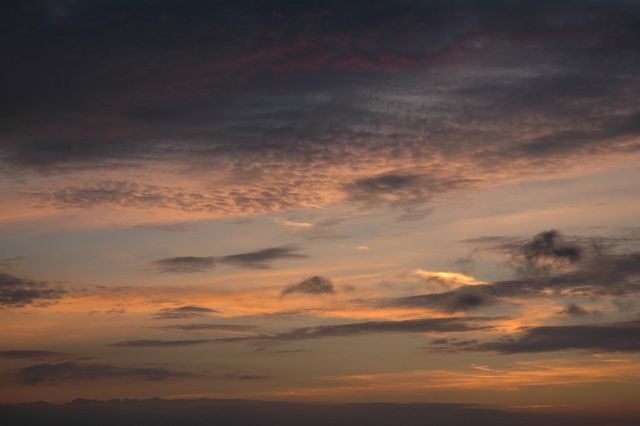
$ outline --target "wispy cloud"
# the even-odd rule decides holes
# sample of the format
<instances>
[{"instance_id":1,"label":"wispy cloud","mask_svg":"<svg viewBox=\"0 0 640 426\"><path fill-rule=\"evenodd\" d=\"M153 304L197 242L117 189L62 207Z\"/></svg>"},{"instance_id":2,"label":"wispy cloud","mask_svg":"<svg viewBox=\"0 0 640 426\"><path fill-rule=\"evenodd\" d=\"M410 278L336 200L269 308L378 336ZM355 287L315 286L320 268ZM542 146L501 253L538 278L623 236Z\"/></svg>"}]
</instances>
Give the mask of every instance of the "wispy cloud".
<instances>
[{"instance_id":1,"label":"wispy cloud","mask_svg":"<svg viewBox=\"0 0 640 426\"><path fill-rule=\"evenodd\" d=\"M185 372L177 372L161 368L127 367L120 367L107 364L89 363L64 362L62 363L47 363L31 365L23 368L17 369L15 373L19 381L24 384L31 385L68 382L73 381L129 380L158 381L181 378L198 377L194 374Z\"/></svg>"},{"instance_id":2,"label":"wispy cloud","mask_svg":"<svg viewBox=\"0 0 640 426\"><path fill-rule=\"evenodd\" d=\"M172 308L164 308L155 314L154 313L154 318L163 320L172 319L197 318L219 312L210 308L199 306L188 305Z\"/></svg>"},{"instance_id":3,"label":"wispy cloud","mask_svg":"<svg viewBox=\"0 0 640 426\"><path fill-rule=\"evenodd\" d=\"M493 326L485 324L495 318L475 317L451 317L449 318L434 318L394 321L380 321L360 322L297 328L292 330L274 334L265 334L250 336L207 339L173 340L150 340L144 339L119 342L110 345L117 347L176 347L200 345L210 343L230 343L246 341L266 341L270 340L277 341L291 341L323 338L352 336L382 333L450 333L489 330Z\"/></svg>"}]
</instances>

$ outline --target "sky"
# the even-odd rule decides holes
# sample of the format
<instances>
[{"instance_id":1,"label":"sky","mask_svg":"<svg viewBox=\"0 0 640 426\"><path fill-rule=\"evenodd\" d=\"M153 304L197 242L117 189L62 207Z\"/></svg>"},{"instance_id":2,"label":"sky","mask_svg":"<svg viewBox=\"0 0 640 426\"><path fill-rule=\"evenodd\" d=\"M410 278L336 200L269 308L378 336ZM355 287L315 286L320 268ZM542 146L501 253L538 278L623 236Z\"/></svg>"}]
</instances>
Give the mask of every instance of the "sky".
<instances>
[{"instance_id":1,"label":"sky","mask_svg":"<svg viewBox=\"0 0 640 426\"><path fill-rule=\"evenodd\" d=\"M155 398L171 399L224 398L313 403L377 402L470 404L545 413L637 413L640 393L640 2L629 0L498 1L390 1L11 0L2 15L2 99L0 119L0 402L67 402L74 399Z\"/></svg>"}]
</instances>

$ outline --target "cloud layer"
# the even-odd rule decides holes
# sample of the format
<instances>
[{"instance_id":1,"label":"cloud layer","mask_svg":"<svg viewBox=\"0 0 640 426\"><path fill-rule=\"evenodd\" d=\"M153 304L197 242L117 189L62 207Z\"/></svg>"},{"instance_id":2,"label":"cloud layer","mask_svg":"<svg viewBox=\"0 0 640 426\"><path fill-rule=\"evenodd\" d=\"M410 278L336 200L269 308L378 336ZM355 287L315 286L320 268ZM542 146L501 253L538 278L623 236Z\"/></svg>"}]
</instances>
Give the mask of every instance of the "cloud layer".
<instances>
[{"instance_id":1,"label":"cloud layer","mask_svg":"<svg viewBox=\"0 0 640 426\"><path fill-rule=\"evenodd\" d=\"M422 218L431 211L424 205L438 194L526 176L545 176L580 165L583 158L595 162L609 155L634 155L638 150L639 112L635 101L640 85L637 73L637 6L626 1L594 2L523 2L516 5L497 0L481 5L471 1L401 3L360 1L350 6L339 3L284 5L224 2L215 6L192 0L180 4L135 2L130 7L113 1L90 5L70 2L63 7L33 6L30 20L23 12L8 10L8 55L15 66L3 72L8 88L0 160L10 176L27 178L8 186L8 193L56 208L106 208L161 209L221 216L244 215L347 202L400 210L400 219ZM126 16L127 24L114 20L113 16ZM73 172L74 184L63 178Z\"/></svg>"},{"instance_id":2,"label":"cloud layer","mask_svg":"<svg viewBox=\"0 0 640 426\"><path fill-rule=\"evenodd\" d=\"M61 298L67 291L54 286L47 282L18 277L7 273L0 272L0 306L17 307L22 307L33 304L44 304L54 302Z\"/></svg>"},{"instance_id":3,"label":"cloud layer","mask_svg":"<svg viewBox=\"0 0 640 426\"><path fill-rule=\"evenodd\" d=\"M271 263L277 260L286 259L296 259L305 258L305 255L298 253L300 249L295 246L284 246L280 247L272 247L250 252L229 255L220 257L208 256L204 257L192 256L173 257L160 259L152 262L161 272L180 273L186 273L203 272L213 269L218 263L229 264L238 267L253 269L267 269L271 267Z\"/></svg>"}]
</instances>

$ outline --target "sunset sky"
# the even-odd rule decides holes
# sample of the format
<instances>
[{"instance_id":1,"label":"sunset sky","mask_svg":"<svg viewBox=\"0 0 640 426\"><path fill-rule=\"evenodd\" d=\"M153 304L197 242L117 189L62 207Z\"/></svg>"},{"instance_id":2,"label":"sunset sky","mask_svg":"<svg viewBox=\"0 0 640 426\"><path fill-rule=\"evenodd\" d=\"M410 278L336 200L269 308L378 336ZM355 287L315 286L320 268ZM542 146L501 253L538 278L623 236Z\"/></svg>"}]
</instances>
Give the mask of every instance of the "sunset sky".
<instances>
[{"instance_id":1,"label":"sunset sky","mask_svg":"<svg viewBox=\"0 0 640 426\"><path fill-rule=\"evenodd\" d=\"M0 402L65 402L78 398L228 398L314 402L400 402L459 403L548 412L634 412L640 398L640 4L634 0L475 1L388 1L18 0L1 13L2 87L0 132Z\"/></svg>"}]
</instances>

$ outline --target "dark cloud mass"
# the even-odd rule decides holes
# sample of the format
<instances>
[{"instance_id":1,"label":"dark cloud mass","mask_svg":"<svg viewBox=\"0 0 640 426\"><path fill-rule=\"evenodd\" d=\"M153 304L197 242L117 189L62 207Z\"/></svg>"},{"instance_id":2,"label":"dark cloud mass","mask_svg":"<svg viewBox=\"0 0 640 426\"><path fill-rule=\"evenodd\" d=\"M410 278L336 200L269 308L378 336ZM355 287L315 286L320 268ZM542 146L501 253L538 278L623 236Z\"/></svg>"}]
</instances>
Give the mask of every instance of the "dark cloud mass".
<instances>
[{"instance_id":1,"label":"dark cloud mass","mask_svg":"<svg viewBox=\"0 0 640 426\"><path fill-rule=\"evenodd\" d=\"M202 317L214 313L218 313L218 311L205 307L189 305L173 308L164 308L155 314L154 313L154 318L157 319L167 320L168 319L176 319L195 318Z\"/></svg>"},{"instance_id":2,"label":"dark cloud mass","mask_svg":"<svg viewBox=\"0 0 640 426\"><path fill-rule=\"evenodd\" d=\"M14 191L55 207L160 207L225 215L279 211L337 201L327 190L341 191L343 199L372 207L383 205L402 210L401 219L421 218L430 212L424 206L435 194L532 173L549 174L551 160L557 171L578 163L582 157L637 153L640 122L638 118L640 5L627 1L489 1L415 2L381 1L329 2L170 1L26 2L14 2L3 11L3 54L13 65L0 71L4 87L0 162L12 177L34 174L85 173L76 185L40 180L37 184L16 186ZM178 183L150 185L127 171L151 169L203 178L187 188ZM95 174L116 170L125 177L114 181Z\"/></svg>"},{"instance_id":3,"label":"dark cloud mass","mask_svg":"<svg viewBox=\"0 0 640 426\"><path fill-rule=\"evenodd\" d=\"M285 296L296 293L307 294L333 294L335 291L332 281L328 278L320 276L313 276L303 280L298 283L287 286L281 292L281 296Z\"/></svg>"},{"instance_id":4,"label":"dark cloud mass","mask_svg":"<svg viewBox=\"0 0 640 426\"><path fill-rule=\"evenodd\" d=\"M432 339L427 349L438 352L496 352L502 354L518 354L565 351L572 350L595 352L640 352L640 320L622 322L582 325L554 325L525 328L519 332L507 335L497 340L485 342L474 339L458 339L454 338Z\"/></svg>"},{"instance_id":5,"label":"dark cloud mass","mask_svg":"<svg viewBox=\"0 0 640 426\"><path fill-rule=\"evenodd\" d=\"M58 300L66 294L65 290L55 287L49 283L44 281L38 281L19 277L6 273L0 272L0 306L15 307L23 307L27 305L52 303Z\"/></svg>"},{"instance_id":6,"label":"dark cloud mass","mask_svg":"<svg viewBox=\"0 0 640 426\"><path fill-rule=\"evenodd\" d=\"M624 322L596 325L552 326L535 327L528 329L518 336L511 337L498 341L478 345L476 349L494 351L506 354L543 352L569 350L582 350L612 352L640 352L640 321Z\"/></svg>"}]
</instances>

